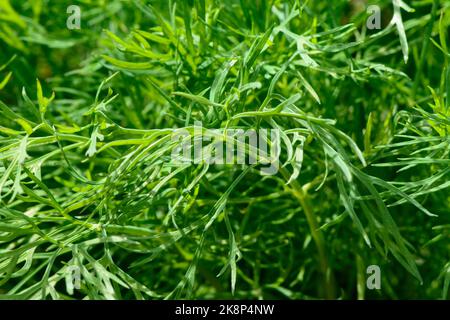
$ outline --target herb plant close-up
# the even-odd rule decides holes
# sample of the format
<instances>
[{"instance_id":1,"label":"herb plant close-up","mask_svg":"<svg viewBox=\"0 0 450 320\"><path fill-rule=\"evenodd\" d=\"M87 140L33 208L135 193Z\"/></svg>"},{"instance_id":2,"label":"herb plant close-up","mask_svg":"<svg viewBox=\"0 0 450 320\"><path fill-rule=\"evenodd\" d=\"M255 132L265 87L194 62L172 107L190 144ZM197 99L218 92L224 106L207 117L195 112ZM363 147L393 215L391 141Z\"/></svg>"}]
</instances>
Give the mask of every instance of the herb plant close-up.
<instances>
[{"instance_id":1,"label":"herb plant close-up","mask_svg":"<svg viewBox=\"0 0 450 320\"><path fill-rule=\"evenodd\" d=\"M450 0L88 0L72 1L28 0L0 0L0 299L275 299L449 299L450 278Z\"/></svg>"}]
</instances>

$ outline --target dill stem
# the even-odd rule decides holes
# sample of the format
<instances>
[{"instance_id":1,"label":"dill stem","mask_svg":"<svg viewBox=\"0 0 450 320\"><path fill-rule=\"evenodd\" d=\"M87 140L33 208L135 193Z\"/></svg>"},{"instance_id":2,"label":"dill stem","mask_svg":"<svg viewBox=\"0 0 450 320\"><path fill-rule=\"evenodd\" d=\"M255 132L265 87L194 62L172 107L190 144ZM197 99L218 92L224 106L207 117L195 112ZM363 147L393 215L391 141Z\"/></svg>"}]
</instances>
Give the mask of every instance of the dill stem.
<instances>
[{"instance_id":1,"label":"dill stem","mask_svg":"<svg viewBox=\"0 0 450 320\"><path fill-rule=\"evenodd\" d=\"M336 299L335 280L332 271L330 267L326 250L325 239L321 230L319 230L319 225L310 200L307 194L296 180L291 182L291 190L293 194L297 199L302 207L304 212L314 241L318 251L319 265L322 276L324 295L324 299ZM289 178L289 174L285 168L281 168L280 171L287 181Z\"/></svg>"}]
</instances>

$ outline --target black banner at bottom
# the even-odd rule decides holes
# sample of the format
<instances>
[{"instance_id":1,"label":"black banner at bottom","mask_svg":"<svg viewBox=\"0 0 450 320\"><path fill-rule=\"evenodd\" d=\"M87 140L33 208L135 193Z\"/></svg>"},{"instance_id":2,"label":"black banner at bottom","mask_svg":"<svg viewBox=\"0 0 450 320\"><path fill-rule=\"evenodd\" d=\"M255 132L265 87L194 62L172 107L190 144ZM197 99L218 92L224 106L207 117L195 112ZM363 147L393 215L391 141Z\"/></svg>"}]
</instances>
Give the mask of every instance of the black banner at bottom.
<instances>
[{"instance_id":1,"label":"black banner at bottom","mask_svg":"<svg viewBox=\"0 0 450 320\"><path fill-rule=\"evenodd\" d=\"M428 312L432 309L434 314L441 311L446 314L450 306L449 301L349 301L274 301L270 300L258 301L226 300L171 300L169 301L0 301L0 310L3 318L7 319L6 314L10 314L20 319L29 315L34 317L47 319L53 316L60 319L68 315L72 317L89 318L100 317L104 319L111 316L122 316L144 319L269 319L306 319L312 316L321 318L327 316L339 317L343 316L347 317L355 316L359 318L374 317L385 318L395 312L400 312L403 318L409 315L418 315L422 311Z\"/></svg>"}]
</instances>

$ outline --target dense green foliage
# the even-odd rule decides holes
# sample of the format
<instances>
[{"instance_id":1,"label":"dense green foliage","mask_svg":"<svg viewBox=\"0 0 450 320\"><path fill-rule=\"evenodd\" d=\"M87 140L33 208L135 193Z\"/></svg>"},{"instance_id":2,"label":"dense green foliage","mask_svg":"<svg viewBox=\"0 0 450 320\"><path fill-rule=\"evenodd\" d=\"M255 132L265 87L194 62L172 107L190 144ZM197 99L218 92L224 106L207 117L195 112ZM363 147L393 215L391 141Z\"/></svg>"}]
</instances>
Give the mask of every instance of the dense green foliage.
<instances>
[{"instance_id":1,"label":"dense green foliage","mask_svg":"<svg viewBox=\"0 0 450 320\"><path fill-rule=\"evenodd\" d=\"M367 30L366 1L240 0L137 0L29 1L1 0L0 5L0 297L8 299L86 299L237 298L264 299L355 298L448 298L450 281L450 75L448 29L450 22L450 0L403 1L399 0L370 1L381 7L382 30ZM280 172L271 176L262 175L257 165L173 164L171 154L178 144L170 138L174 128L185 128L194 134L194 121L202 121L204 128L273 128L281 130L283 140ZM366 269L370 264L381 267L381 290L366 290ZM68 5L81 6L81 30L67 29ZM71 267L81 268L81 288L72 290Z\"/></svg>"}]
</instances>

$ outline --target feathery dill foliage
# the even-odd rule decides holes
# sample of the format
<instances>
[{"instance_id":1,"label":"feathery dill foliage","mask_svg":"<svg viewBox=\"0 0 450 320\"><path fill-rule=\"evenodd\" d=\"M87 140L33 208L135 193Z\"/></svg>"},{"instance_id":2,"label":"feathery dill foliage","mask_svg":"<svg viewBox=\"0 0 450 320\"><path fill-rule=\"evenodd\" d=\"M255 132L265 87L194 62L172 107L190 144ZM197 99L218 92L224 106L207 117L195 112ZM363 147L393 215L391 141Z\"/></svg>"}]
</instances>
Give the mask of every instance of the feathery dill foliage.
<instances>
[{"instance_id":1,"label":"feathery dill foliage","mask_svg":"<svg viewBox=\"0 0 450 320\"><path fill-rule=\"evenodd\" d=\"M67 8L73 1L0 1L0 297L8 299L86 299L223 298L279 299L326 298L448 298L450 281L450 136L450 76L448 30L450 23L450 1L370 1L382 7L383 29L366 30L365 1L242 0L130 1L79 1L82 11L81 30L66 29ZM195 120L208 129L280 129L283 141L278 175L262 176L258 166L191 164L174 166L170 155L180 142L170 139L175 127L193 131ZM366 268L373 264L381 266L382 289L373 291L366 290ZM73 289L71 277L74 265L81 271L81 288Z\"/></svg>"}]
</instances>

